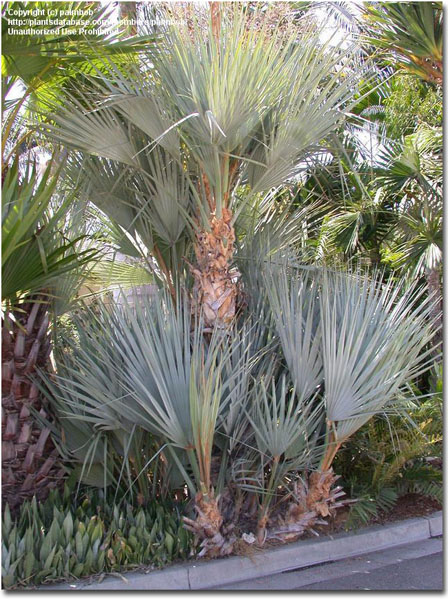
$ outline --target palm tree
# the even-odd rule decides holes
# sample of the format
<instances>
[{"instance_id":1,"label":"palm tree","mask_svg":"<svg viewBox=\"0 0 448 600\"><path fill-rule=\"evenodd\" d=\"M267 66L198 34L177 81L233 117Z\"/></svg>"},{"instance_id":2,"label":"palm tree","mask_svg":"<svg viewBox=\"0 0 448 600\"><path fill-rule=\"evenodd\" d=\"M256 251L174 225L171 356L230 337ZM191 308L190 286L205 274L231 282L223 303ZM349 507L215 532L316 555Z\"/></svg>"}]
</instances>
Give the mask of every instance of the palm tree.
<instances>
[{"instance_id":1,"label":"palm tree","mask_svg":"<svg viewBox=\"0 0 448 600\"><path fill-rule=\"evenodd\" d=\"M361 71L346 67L353 50L322 43L316 29L299 34L296 25L272 31L272 22L260 11L249 19L243 7L228 7L217 12L215 7L207 31L191 20L188 26L179 25L167 31L155 52L141 56L140 68L130 67L125 76L112 60L107 60L108 76L102 79L95 99L70 96L64 109L55 111L46 127L47 133L78 152L84 158L83 167L89 174L92 201L113 218L130 234L143 240L157 264L157 272L174 294L178 275L188 263L194 280L193 293L195 305L203 309L208 326L230 323L235 315L238 290L238 273L233 267L236 219L245 208L258 200L259 196L295 176L307 166L305 160L319 149L321 140L338 126L355 94ZM242 185L250 192L241 199Z\"/></svg>"},{"instance_id":2,"label":"palm tree","mask_svg":"<svg viewBox=\"0 0 448 600\"><path fill-rule=\"evenodd\" d=\"M216 328L204 338L204 322L192 315L185 296L174 305L167 291L137 303L106 306L100 303L95 311L86 311L78 321L82 335L67 341L70 352L57 353L58 371L48 379L49 400L58 406L61 422L78 460L84 460L83 474L100 465L106 445L129 457L132 437L155 440L154 454L141 461L149 467L162 451L165 465L178 471L180 482L188 487L197 512L196 520L186 515L185 524L201 541L200 555L225 555L232 551L238 532L239 519L254 518L260 545L267 539L294 539L341 505L341 489L333 486L332 462L341 445L376 413L399 408L410 382L433 364L428 345L433 336L431 320L432 303L416 280L408 286L405 280L383 284L376 275L298 267L292 261L285 270L274 263L263 270L268 301L246 321L236 319L230 332ZM111 479L106 467L95 476L101 486ZM161 477L149 468L152 483Z\"/></svg>"},{"instance_id":3,"label":"palm tree","mask_svg":"<svg viewBox=\"0 0 448 600\"><path fill-rule=\"evenodd\" d=\"M39 173L38 165L21 152L31 134L20 126L19 109L22 102L18 102L6 112L3 131L4 157L2 176L2 405L3 412L2 429L2 498L15 510L24 499L34 495L43 500L50 490L61 482L65 472L58 460L58 455L48 427L40 427L37 415L51 419L33 376L37 369L47 369L51 347L51 306L57 295L56 289L66 277L71 277L71 286L75 288L85 266L93 257L94 251L81 248L82 238L60 230L67 218L73 197L55 201L56 188L61 174L61 166L54 171L54 160L48 164L43 174ZM11 80L5 79L3 88L6 97Z\"/></svg>"},{"instance_id":4,"label":"palm tree","mask_svg":"<svg viewBox=\"0 0 448 600\"><path fill-rule=\"evenodd\" d=\"M154 36L129 37L126 32L115 29L107 35L98 32L98 22L105 21L111 17L111 6L102 6L96 2L84 2L81 8L86 11L82 19L86 23L70 26L70 33L64 33L59 25L35 25L32 35L19 35L9 34L8 12L23 8L22 3L10 2L2 8L2 73L19 81L30 93L27 97L28 111L32 108L37 113L45 111L48 101L56 102L62 100L64 90L69 82L73 82L81 73L93 72L93 65L101 65L101 55L115 55L118 62L125 55L128 62L133 55L153 40ZM59 2L52 8L60 13L58 18L62 19L73 10L79 10L80 6L78 2ZM46 2L35 2L33 9L48 9Z\"/></svg>"},{"instance_id":5,"label":"palm tree","mask_svg":"<svg viewBox=\"0 0 448 600\"><path fill-rule=\"evenodd\" d=\"M360 271L345 271L323 270L315 276L298 269L289 280L285 273L267 270L267 289L284 355L295 389L300 395L305 415L311 411L314 395L322 392L325 417L324 422L325 440L321 450L319 464L306 481L299 484L287 518L282 527L277 530L278 534L290 536L301 532L322 516L328 515L339 503L340 489L333 487L336 477L332 469L333 461L341 446L375 414L400 407L401 390L413 379L432 367L433 359L428 343L434 338L434 323L431 318L434 310L433 300L425 296L425 291L416 280L408 284L403 277L397 285L391 280L384 284L380 282L379 271L362 275ZM273 426L267 419L266 429Z\"/></svg>"},{"instance_id":6,"label":"palm tree","mask_svg":"<svg viewBox=\"0 0 448 600\"><path fill-rule=\"evenodd\" d=\"M415 74L431 84L442 85L443 81L443 6L441 2L383 2L376 4L365 4L362 10L367 24L366 38L373 45L385 50L387 55L394 63L398 62L403 70Z\"/></svg>"},{"instance_id":7,"label":"palm tree","mask_svg":"<svg viewBox=\"0 0 448 600\"><path fill-rule=\"evenodd\" d=\"M382 252L388 239L396 226L398 218L396 209L397 199L387 194L378 184L377 179L380 170L378 164L373 163L371 157L366 158L364 151L364 144L347 132L343 143L336 142L331 148L332 158L328 164L317 166L304 184L300 192L302 197L311 196L326 209L314 248L314 260L326 264L336 264L336 262L361 261L375 268L381 264Z\"/></svg>"}]
</instances>

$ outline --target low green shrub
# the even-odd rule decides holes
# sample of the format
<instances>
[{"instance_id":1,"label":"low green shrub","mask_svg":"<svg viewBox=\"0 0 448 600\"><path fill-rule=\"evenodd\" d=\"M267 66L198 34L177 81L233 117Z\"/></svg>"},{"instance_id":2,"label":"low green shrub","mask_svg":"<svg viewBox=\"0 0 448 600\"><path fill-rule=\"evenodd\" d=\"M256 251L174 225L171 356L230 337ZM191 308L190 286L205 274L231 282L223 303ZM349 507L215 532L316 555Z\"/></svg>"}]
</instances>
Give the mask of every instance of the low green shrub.
<instances>
[{"instance_id":1,"label":"low green shrub","mask_svg":"<svg viewBox=\"0 0 448 600\"><path fill-rule=\"evenodd\" d=\"M335 468L341 476L341 483L350 496L358 501L352 505L347 523L348 529L367 522L379 512L389 512L395 505L399 497L409 493L417 493L435 499L442 504L443 498L442 470L434 465L442 456L443 450L442 439L443 427L441 383L441 371L436 376L429 397L423 397L419 400L416 395L408 410L409 423L401 416L391 416L377 415L362 428L344 445L335 460Z\"/></svg>"},{"instance_id":2,"label":"low green shrub","mask_svg":"<svg viewBox=\"0 0 448 600\"><path fill-rule=\"evenodd\" d=\"M101 490L90 492L75 503L71 500L71 490L66 486L63 496L53 491L45 503L38 503L35 498L30 502L24 502L16 518L12 518L8 505L4 509L2 529L2 579L4 588L9 589L83 577L90 575L125 570L145 566L160 567L176 559L184 559L189 556L192 546L192 537L182 525L178 506L160 501L137 507L124 502L120 504L108 504L103 501Z\"/></svg>"}]
</instances>

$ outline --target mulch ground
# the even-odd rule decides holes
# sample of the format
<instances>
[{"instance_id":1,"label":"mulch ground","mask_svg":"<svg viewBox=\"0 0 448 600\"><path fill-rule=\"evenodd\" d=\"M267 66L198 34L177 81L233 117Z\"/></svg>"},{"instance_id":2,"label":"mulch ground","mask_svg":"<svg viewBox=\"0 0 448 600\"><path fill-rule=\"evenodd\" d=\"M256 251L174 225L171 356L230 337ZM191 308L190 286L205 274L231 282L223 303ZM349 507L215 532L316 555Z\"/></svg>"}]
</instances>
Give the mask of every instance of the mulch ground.
<instances>
[{"instance_id":1,"label":"mulch ground","mask_svg":"<svg viewBox=\"0 0 448 600\"><path fill-rule=\"evenodd\" d=\"M374 525L385 525L397 521L413 518L426 516L443 509L439 502L435 500L417 493L409 493L399 498L395 506L389 512L381 512L376 516L371 518L369 522L359 526L360 529ZM348 517L349 507L339 508L334 518L327 521L327 525L318 525L313 528L321 537L329 536L346 531L346 522ZM316 538L315 534L307 530L297 541ZM266 543L264 548L271 548L283 545L282 543L275 540ZM245 550L249 550L246 544L244 544ZM255 549L250 552L256 552L261 550ZM247 554L243 550L242 554ZM357 529L351 529L352 532Z\"/></svg>"},{"instance_id":2,"label":"mulch ground","mask_svg":"<svg viewBox=\"0 0 448 600\"><path fill-rule=\"evenodd\" d=\"M400 497L394 507L389 511L385 512L381 512L376 516L372 517L363 527L366 527L377 524L385 524L406 519L426 516L442 509L442 505L436 500L417 493L410 493ZM322 526L314 528L322 535L338 533L345 530L345 526L349 510L348 508L341 508L337 513L334 519L330 520L327 526Z\"/></svg>"},{"instance_id":3,"label":"mulch ground","mask_svg":"<svg viewBox=\"0 0 448 600\"><path fill-rule=\"evenodd\" d=\"M436 511L442 510L442 506L437 500L414 493L409 493L399 498L396 505L388 512L379 515L376 518L372 519L372 524L377 523L382 524L391 522L416 517L426 516Z\"/></svg>"}]
</instances>

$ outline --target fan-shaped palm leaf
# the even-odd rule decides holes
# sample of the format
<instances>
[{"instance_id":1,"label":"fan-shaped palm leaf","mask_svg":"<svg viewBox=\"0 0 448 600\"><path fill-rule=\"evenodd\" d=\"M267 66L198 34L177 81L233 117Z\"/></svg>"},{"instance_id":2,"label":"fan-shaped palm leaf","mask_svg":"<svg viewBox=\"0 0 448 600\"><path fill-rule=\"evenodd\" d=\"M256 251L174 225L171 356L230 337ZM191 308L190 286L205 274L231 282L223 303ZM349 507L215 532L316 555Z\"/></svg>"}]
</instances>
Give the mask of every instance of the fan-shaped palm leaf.
<instances>
[{"instance_id":1,"label":"fan-shaped palm leaf","mask_svg":"<svg viewBox=\"0 0 448 600\"><path fill-rule=\"evenodd\" d=\"M318 287L312 276L305 272L302 277L293 276L289 278L286 269L273 271L266 269L266 288L283 352L298 397L305 402L318 391L323 382L323 369L321 351L321 334L319 320L319 309L317 299Z\"/></svg>"},{"instance_id":2,"label":"fan-shaped palm leaf","mask_svg":"<svg viewBox=\"0 0 448 600\"><path fill-rule=\"evenodd\" d=\"M424 292L415 283L403 291L389 283L381 287L376 279L358 275L331 275L325 274L320 297L320 306L322 322L323 363L327 417L335 426L336 441L340 444L372 416L393 402L401 387L429 367L427 346L434 334L430 318L433 299L424 299Z\"/></svg>"}]
</instances>

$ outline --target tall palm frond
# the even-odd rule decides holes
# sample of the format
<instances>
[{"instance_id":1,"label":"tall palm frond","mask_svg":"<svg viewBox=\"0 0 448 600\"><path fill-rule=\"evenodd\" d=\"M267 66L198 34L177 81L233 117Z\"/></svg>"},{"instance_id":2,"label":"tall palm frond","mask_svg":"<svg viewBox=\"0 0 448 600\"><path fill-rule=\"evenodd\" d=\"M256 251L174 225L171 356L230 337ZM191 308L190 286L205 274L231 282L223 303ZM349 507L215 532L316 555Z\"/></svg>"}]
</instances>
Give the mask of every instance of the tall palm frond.
<instances>
[{"instance_id":1,"label":"tall palm frond","mask_svg":"<svg viewBox=\"0 0 448 600\"><path fill-rule=\"evenodd\" d=\"M318 392L320 387L323 383L323 368L321 352L321 335L319 319L319 309L317 301L318 286L311 275L305 271L302 277L291 277L285 269L277 270L266 270L266 288L283 352L298 398L305 402Z\"/></svg>"},{"instance_id":2,"label":"tall palm frond","mask_svg":"<svg viewBox=\"0 0 448 600\"><path fill-rule=\"evenodd\" d=\"M433 318L434 297L425 297L425 291L415 282L409 285L404 280L397 286L390 282L383 285L379 272L373 275L317 269L314 273L298 269L275 278L268 270L267 277L268 292L284 357L298 396L306 401L319 392L324 394L328 432L334 440L331 450L338 446L372 416L388 407L396 401L403 386L431 367L431 348L427 348L436 333L437 325Z\"/></svg>"}]
</instances>

